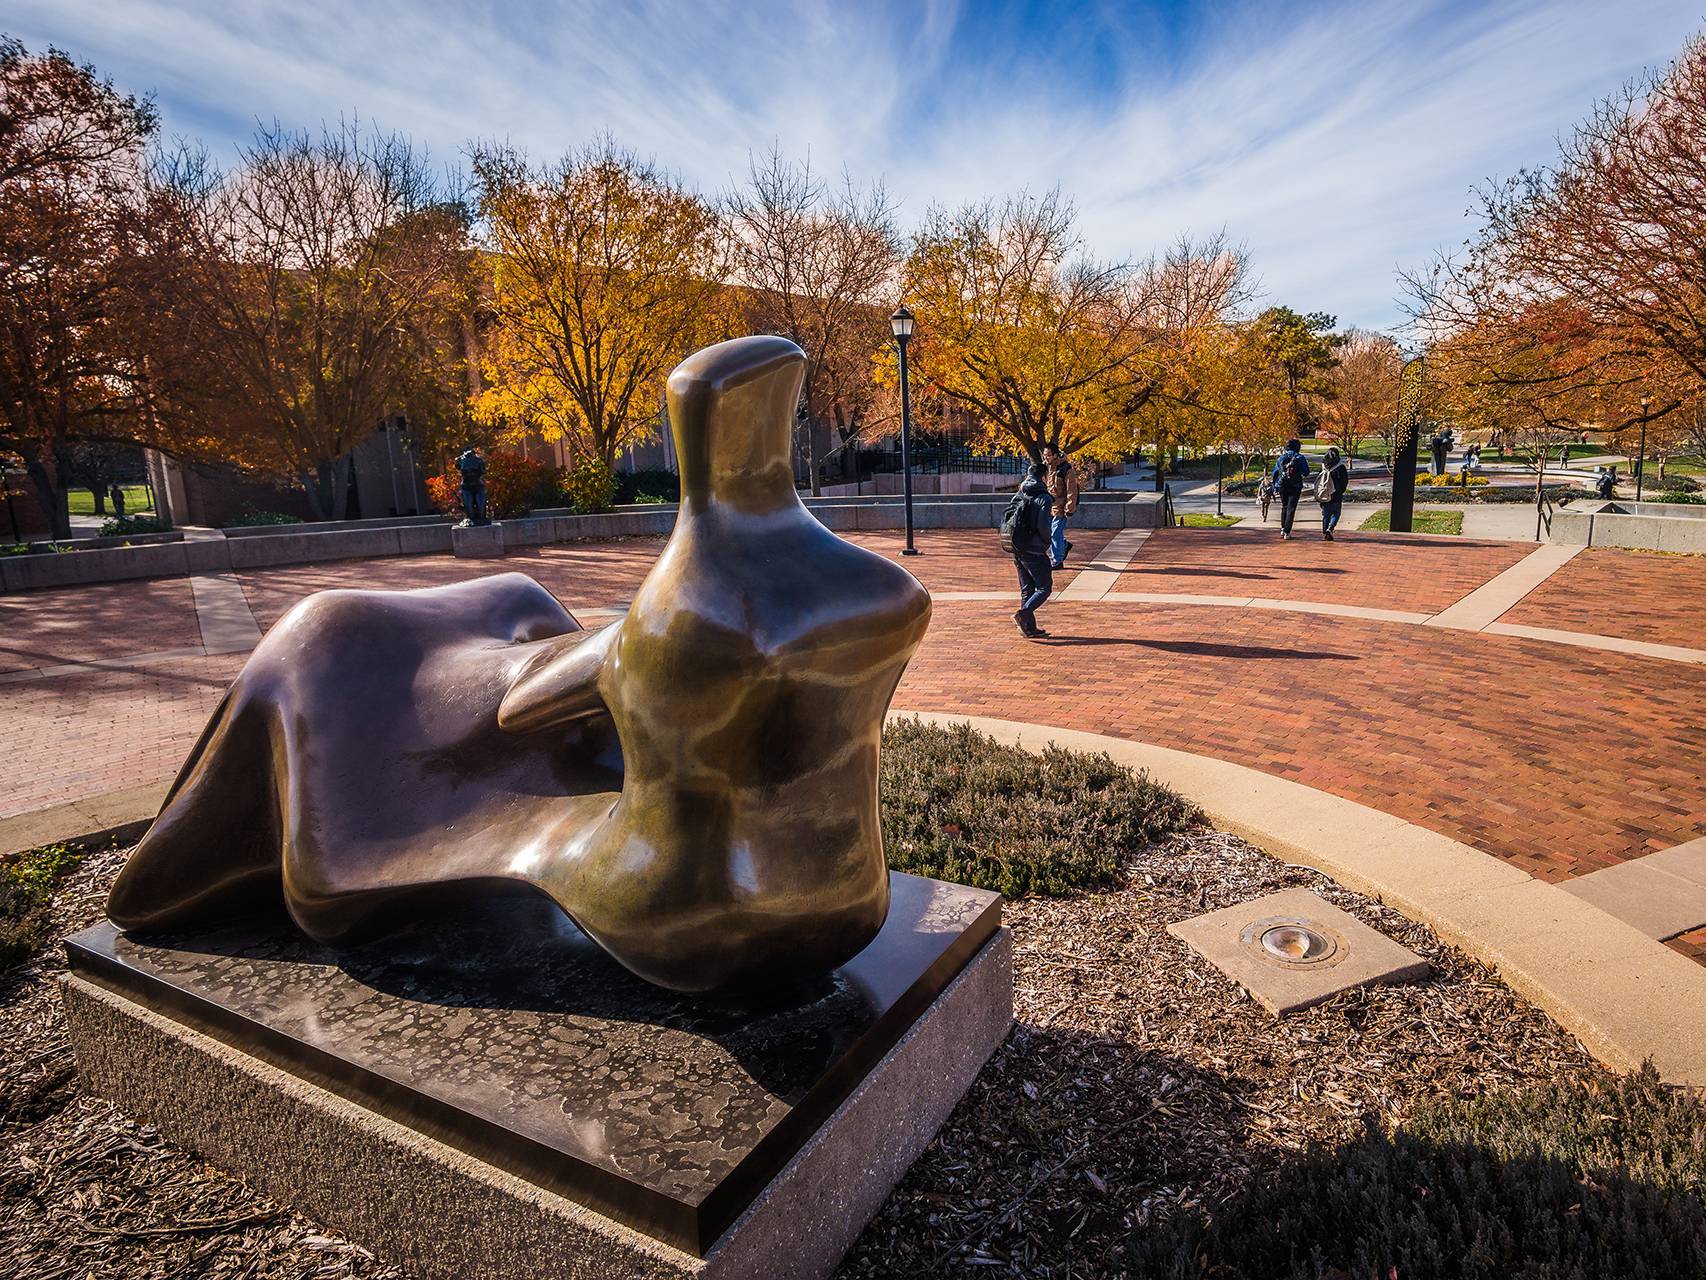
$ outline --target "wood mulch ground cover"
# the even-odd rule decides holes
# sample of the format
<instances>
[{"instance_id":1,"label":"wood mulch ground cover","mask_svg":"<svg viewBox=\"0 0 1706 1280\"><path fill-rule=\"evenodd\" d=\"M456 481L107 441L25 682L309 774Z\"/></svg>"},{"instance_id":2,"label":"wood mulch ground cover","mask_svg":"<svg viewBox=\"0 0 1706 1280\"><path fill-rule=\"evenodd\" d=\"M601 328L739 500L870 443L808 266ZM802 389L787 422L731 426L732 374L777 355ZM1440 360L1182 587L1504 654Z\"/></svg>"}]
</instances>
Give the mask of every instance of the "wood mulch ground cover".
<instances>
[{"instance_id":1,"label":"wood mulch ground cover","mask_svg":"<svg viewBox=\"0 0 1706 1280\"><path fill-rule=\"evenodd\" d=\"M1082 1277L1131 1274L1128 1242L1163 1227L1171 1215L1217 1205L1310 1144L1352 1137L1371 1119L1395 1119L1424 1098L1474 1094L1599 1072L1573 1040L1479 966L1408 920L1305 870L1283 866L1233 836L1205 831L1173 838L1134 857L1125 886L1112 892L1008 904L1016 945L1015 1032L846 1258L842 1277L957 1276ZM53 981L62 964L55 947L0 983L0 1276L39 1279L165 1280L170 1277L389 1278L403 1275L312 1222L267 1201L79 1089ZM1167 923L1295 885L1309 887L1428 958L1435 974L1420 984L1352 992L1280 1022L1164 930ZM123 853L97 854L68 878L54 903L64 933L94 921Z\"/></svg>"}]
</instances>

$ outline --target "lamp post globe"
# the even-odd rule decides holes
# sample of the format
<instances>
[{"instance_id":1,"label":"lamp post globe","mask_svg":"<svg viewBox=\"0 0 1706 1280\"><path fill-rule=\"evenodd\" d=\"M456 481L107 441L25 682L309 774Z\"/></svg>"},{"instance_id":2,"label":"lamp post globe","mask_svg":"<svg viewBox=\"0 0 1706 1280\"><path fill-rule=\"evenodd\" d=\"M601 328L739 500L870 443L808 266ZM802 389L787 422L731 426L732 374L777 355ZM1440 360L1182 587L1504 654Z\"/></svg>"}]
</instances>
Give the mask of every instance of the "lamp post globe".
<instances>
[{"instance_id":1,"label":"lamp post globe","mask_svg":"<svg viewBox=\"0 0 1706 1280\"><path fill-rule=\"evenodd\" d=\"M914 326L914 316L903 302L891 315L891 330L897 343L902 414L901 441L905 527L905 544L902 555L918 555L914 540L913 497L910 457L910 403L907 353Z\"/></svg>"}]
</instances>

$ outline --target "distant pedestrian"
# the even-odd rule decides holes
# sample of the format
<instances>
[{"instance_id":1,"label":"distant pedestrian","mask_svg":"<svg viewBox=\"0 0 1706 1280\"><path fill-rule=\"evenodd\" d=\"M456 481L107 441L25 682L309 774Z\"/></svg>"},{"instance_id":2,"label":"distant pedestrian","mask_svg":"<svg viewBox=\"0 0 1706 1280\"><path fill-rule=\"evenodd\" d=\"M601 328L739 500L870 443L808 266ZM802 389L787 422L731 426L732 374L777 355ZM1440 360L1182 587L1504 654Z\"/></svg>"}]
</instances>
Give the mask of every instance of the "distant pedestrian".
<instances>
[{"instance_id":1,"label":"distant pedestrian","mask_svg":"<svg viewBox=\"0 0 1706 1280\"><path fill-rule=\"evenodd\" d=\"M125 500L123 488L119 483L115 482L110 485L110 498L116 517L122 520L125 516Z\"/></svg>"},{"instance_id":2,"label":"distant pedestrian","mask_svg":"<svg viewBox=\"0 0 1706 1280\"><path fill-rule=\"evenodd\" d=\"M1595 486L1595 491L1598 498L1608 500L1615 497L1616 479L1615 468L1602 465L1597 468L1598 473Z\"/></svg>"},{"instance_id":3,"label":"distant pedestrian","mask_svg":"<svg viewBox=\"0 0 1706 1280\"><path fill-rule=\"evenodd\" d=\"M1012 616L1020 632L1029 639L1048 634L1036 625L1035 612L1053 593L1050 551L1050 514L1052 505L1042 464L1032 464L1018 491L1010 501L1001 526L1002 545L1012 555L1019 579L1020 607Z\"/></svg>"},{"instance_id":4,"label":"distant pedestrian","mask_svg":"<svg viewBox=\"0 0 1706 1280\"><path fill-rule=\"evenodd\" d=\"M1329 447L1323 469L1317 481L1316 495L1322 506L1322 527L1324 540L1334 540L1334 531L1340 520L1344 496L1349 483L1349 470L1336 447Z\"/></svg>"},{"instance_id":5,"label":"distant pedestrian","mask_svg":"<svg viewBox=\"0 0 1706 1280\"><path fill-rule=\"evenodd\" d=\"M1050 542L1053 570L1061 570L1072 544L1065 536L1070 517L1075 514L1081 489L1069 461L1056 447L1050 445L1043 448L1042 455L1046 473L1045 479L1051 501Z\"/></svg>"},{"instance_id":6,"label":"distant pedestrian","mask_svg":"<svg viewBox=\"0 0 1706 1280\"><path fill-rule=\"evenodd\" d=\"M1261 517L1265 524L1268 518L1274 489L1273 477L1265 471L1257 483L1256 495L1260 505Z\"/></svg>"},{"instance_id":7,"label":"distant pedestrian","mask_svg":"<svg viewBox=\"0 0 1706 1280\"><path fill-rule=\"evenodd\" d=\"M1272 472L1273 482L1280 496L1282 539L1290 539L1297 506L1309 475L1308 463L1301 450L1300 440L1292 437L1280 455Z\"/></svg>"}]
</instances>

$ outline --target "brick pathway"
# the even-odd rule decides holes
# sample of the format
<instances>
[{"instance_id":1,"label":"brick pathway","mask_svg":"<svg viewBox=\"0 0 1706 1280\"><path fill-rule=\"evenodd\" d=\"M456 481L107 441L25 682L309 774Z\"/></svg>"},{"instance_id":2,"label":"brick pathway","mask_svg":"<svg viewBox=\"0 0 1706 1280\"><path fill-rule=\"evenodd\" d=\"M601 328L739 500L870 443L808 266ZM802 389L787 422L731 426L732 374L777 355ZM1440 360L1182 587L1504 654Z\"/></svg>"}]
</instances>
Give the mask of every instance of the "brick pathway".
<instances>
[{"instance_id":1,"label":"brick pathway","mask_svg":"<svg viewBox=\"0 0 1706 1280\"><path fill-rule=\"evenodd\" d=\"M1625 638L1698 648L1706 647L1706 557L1660 554L1610 548L1588 548L1503 616L1501 622L1616 635Z\"/></svg>"},{"instance_id":2,"label":"brick pathway","mask_svg":"<svg viewBox=\"0 0 1706 1280\"><path fill-rule=\"evenodd\" d=\"M1004 717L1111 734L1231 760L1375 807L1493 853L1547 880L1561 879L1706 834L1706 779L1697 763L1706 738L1696 710L1706 695L1706 670L1513 638L1251 609L1215 609L1108 602L1046 606L1038 618L1053 638L1034 644L1023 641L997 606L944 602L896 697L897 707ZM1459 665L1529 671L1533 678L1455 691Z\"/></svg>"},{"instance_id":3,"label":"brick pathway","mask_svg":"<svg viewBox=\"0 0 1706 1280\"><path fill-rule=\"evenodd\" d=\"M0 741L24 745L9 752L6 770L0 777L0 818L173 776L245 659L239 655L182 658L134 670L102 670L0 687Z\"/></svg>"},{"instance_id":4,"label":"brick pathway","mask_svg":"<svg viewBox=\"0 0 1706 1280\"><path fill-rule=\"evenodd\" d=\"M1706 833L1706 779L1697 765L1706 742L1696 709L1706 695L1706 668L1510 637L1250 608L1143 604L1125 601L1049 604L1042 617L1057 638L1032 645L1016 636L1004 603L940 600L933 628L897 697L897 706L985 714L1120 735L1237 761L1371 805L1475 845L1550 880L1562 878ZM169 776L190 747L242 658L178 658L134 670L82 672L0 687L0 740L12 745L0 788L0 818ZM1441 608L1509 566L1529 549L1502 544L1353 535L1333 544L1241 532L1165 530L1150 538L1116 589L1303 599L1424 611ZM432 585L510 569L531 573L574 609L617 604L628 598L662 545L658 539L550 547L486 563L436 556L293 567L243 574L243 590L264 627L304 594L324 587ZM198 639L187 582L172 580L0 597L4 659L40 665L181 647ZM924 555L904 562L938 593L1011 589L1011 571L989 531L928 531ZM1683 594L1661 572L1624 585L1638 605L1622 615L1639 620L1673 609ZM853 539L895 556L901 536L872 532ZM1109 536L1081 531L1074 558L1087 561ZM1641 562L1698 574L1700 562L1640 556ZM1478 669L1519 674L1465 686L1460 673Z\"/></svg>"},{"instance_id":5,"label":"brick pathway","mask_svg":"<svg viewBox=\"0 0 1706 1280\"><path fill-rule=\"evenodd\" d=\"M1263 529L1162 529L1153 536L1109 589L1114 593L1166 593L1302 600L1427 613L1437 612L1525 557L1532 545L1457 539L1424 539L1346 532L1330 543L1308 535L1281 542L1276 526Z\"/></svg>"},{"instance_id":6,"label":"brick pathway","mask_svg":"<svg viewBox=\"0 0 1706 1280\"><path fill-rule=\"evenodd\" d=\"M188 578L106 583L39 593L0 595L0 673L194 646L200 643Z\"/></svg>"},{"instance_id":7,"label":"brick pathway","mask_svg":"<svg viewBox=\"0 0 1706 1280\"><path fill-rule=\"evenodd\" d=\"M636 538L598 544L572 544L520 549L499 560L458 559L450 554L332 562L243 572L239 577L250 606L263 630L271 627L293 603L313 592L338 588L402 589L444 585L503 572L524 572L545 586L570 610L625 603L643 579L665 544L663 538Z\"/></svg>"}]
</instances>

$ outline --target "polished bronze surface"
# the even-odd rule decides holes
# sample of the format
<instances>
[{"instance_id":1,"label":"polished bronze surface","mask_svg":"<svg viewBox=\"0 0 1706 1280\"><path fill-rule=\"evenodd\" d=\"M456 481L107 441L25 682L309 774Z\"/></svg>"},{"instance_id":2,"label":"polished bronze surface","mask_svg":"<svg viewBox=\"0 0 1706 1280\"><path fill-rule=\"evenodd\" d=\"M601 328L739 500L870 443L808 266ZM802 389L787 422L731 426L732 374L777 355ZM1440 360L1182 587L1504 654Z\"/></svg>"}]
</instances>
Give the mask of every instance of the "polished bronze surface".
<instances>
[{"instance_id":1,"label":"polished bronze surface","mask_svg":"<svg viewBox=\"0 0 1706 1280\"><path fill-rule=\"evenodd\" d=\"M877 938L844 966L778 1000L756 995L703 996L669 992L624 973L539 895L433 905L404 928L365 946L331 948L312 942L275 914L182 934L121 935L103 923L66 940L72 972L285 1071L658 1239L700 1255L735 1221L989 941L1001 923L998 894L892 872L892 910Z\"/></svg>"},{"instance_id":2,"label":"polished bronze surface","mask_svg":"<svg viewBox=\"0 0 1706 1280\"><path fill-rule=\"evenodd\" d=\"M804 356L782 338L746 338L701 350L671 374L668 399L682 478L683 504L671 538L622 620L590 636L538 585L518 574L414 592L329 591L302 601L263 639L190 755L159 817L114 887L108 915L125 930L223 921L237 904L280 896L306 934L331 943L393 928L408 919L415 895L518 882L546 893L607 952L642 978L685 991L826 973L876 937L889 903L876 800L882 715L929 619L929 596L908 572L831 534L803 508L794 491L788 451Z\"/></svg>"}]
</instances>

